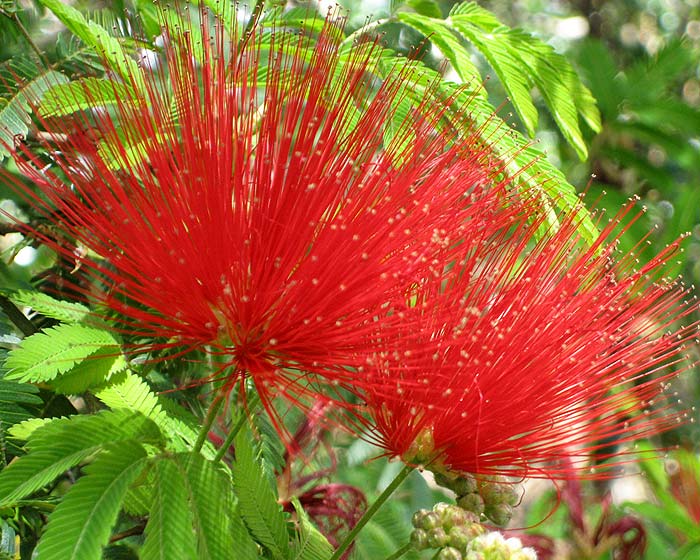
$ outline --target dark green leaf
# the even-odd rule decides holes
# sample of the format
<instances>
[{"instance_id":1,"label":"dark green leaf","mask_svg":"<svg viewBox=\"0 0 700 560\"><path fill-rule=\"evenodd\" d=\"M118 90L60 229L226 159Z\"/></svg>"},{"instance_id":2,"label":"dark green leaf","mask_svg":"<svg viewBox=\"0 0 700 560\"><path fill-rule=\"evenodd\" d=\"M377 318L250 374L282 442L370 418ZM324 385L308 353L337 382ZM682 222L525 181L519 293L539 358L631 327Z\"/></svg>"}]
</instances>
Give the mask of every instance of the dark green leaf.
<instances>
[{"instance_id":1,"label":"dark green leaf","mask_svg":"<svg viewBox=\"0 0 700 560\"><path fill-rule=\"evenodd\" d=\"M249 552L255 548L253 542L234 542L235 523L231 521L235 514L232 491L230 480L220 466L198 454L188 453L176 455L175 459L185 481L187 497L191 510L194 530L198 537L197 558L201 560L215 560L232 557L245 559L258 557L256 552L254 556Z\"/></svg>"},{"instance_id":2,"label":"dark green leaf","mask_svg":"<svg viewBox=\"0 0 700 560\"><path fill-rule=\"evenodd\" d=\"M146 453L144 449L139 443L132 441L124 441L98 456L96 460L85 469L86 474L71 488L64 499L50 516L45 532L41 538L35 554L44 560L100 560L102 547L108 543L111 531L121 507L121 502L130 485L137 477L145 465Z\"/></svg>"},{"instance_id":3,"label":"dark green leaf","mask_svg":"<svg viewBox=\"0 0 700 560\"><path fill-rule=\"evenodd\" d=\"M299 530L292 551L290 558L294 560L326 560L332 556L334 550L326 538L313 524L309 519L308 516L297 498L293 498L292 503L295 509L297 515Z\"/></svg>"},{"instance_id":4,"label":"dark green leaf","mask_svg":"<svg viewBox=\"0 0 700 560\"><path fill-rule=\"evenodd\" d=\"M145 541L139 557L143 560L168 560L176 558L183 560L197 560L196 535L193 528L192 515L187 498L187 491L184 473L174 461L169 458L165 458L155 463L154 468L153 502L150 509L149 519L145 531Z\"/></svg>"},{"instance_id":5,"label":"dark green leaf","mask_svg":"<svg viewBox=\"0 0 700 560\"><path fill-rule=\"evenodd\" d=\"M57 419L45 422L30 434L28 444L29 452L13 462L0 473L0 507L10 505L40 489L69 469L81 463L105 446L118 441L136 439L144 443L159 444L161 440L160 432L153 422L138 413L127 411L104 411L97 414Z\"/></svg>"},{"instance_id":6,"label":"dark green leaf","mask_svg":"<svg viewBox=\"0 0 700 560\"><path fill-rule=\"evenodd\" d=\"M241 429L235 440L236 459L233 468L233 482L238 500L241 515L253 536L270 551L273 557L277 559L285 558L289 544L288 539L285 518L276 498L275 493L259 462L255 459L251 433L246 429Z\"/></svg>"}]
</instances>

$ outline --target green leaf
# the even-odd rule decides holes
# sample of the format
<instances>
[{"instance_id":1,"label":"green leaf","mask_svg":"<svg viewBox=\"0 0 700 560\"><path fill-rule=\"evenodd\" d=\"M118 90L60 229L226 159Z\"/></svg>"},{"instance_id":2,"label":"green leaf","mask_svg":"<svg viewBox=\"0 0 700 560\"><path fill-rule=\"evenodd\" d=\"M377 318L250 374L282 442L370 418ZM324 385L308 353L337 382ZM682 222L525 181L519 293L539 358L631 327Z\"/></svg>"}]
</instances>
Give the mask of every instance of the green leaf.
<instances>
[{"instance_id":1,"label":"green leaf","mask_svg":"<svg viewBox=\"0 0 700 560\"><path fill-rule=\"evenodd\" d=\"M471 1L457 6L452 10L449 20L455 29L465 37L482 53L499 77L523 123L529 135L533 137L537 124L537 112L530 95L531 86L537 86L561 132L583 161L587 156L587 147L579 126L579 114L593 131L599 131L601 127L600 115L591 92L585 87L568 61L548 44L517 28L511 29L501 24L491 13Z\"/></svg>"},{"instance_id":2,"label":"green leaf","mask_svg":"<svg viewBox=\"0 0 700 560\"><path fill-rule=\"evenodd\" d=\"M85 468L86 473L69 491L64 499L50 516L46 529L39 542L35 554L43 560L101 560L101 548L108 544L110 533L121 507L121 502L130 485L138 476L146 464L146 452L140 444L134 441L124 441L98 456L94 462Z\"/></svg>"},{"instance_id":3,"label":"green leaf","mask_svg":"<svg viewBox=\"0 0 700 560\"><path fill-rule=\"evenodd\" d=\"M293 546L291 558L295 560L326 560L332 556L334 550L326 538L309 519L298 499L294 496L292 503L296 512L299 524L299 532Z\"/></svg>"},{"instance_id":4,"label":"green leaf","mask_svg":"<svg viewBox=\"0 0 700 560\"><path fill-rule=\"evenodd\" d=\"M230 480L220 466L196 453L176 454L175 459L185 481L187 498L191 508L194 532L198 537L197 558L203 560L216 560L233 557L243 560L258 558L255 546L249 538L245 541L240 540L240 531L236 531L236 524L233 520L236 516L233 506L233 496ZM234 534L239 538L234 541Z\"/></svg>"},{"instance_id":5,"label":"green leaf","mask_svg":"<svg viewBox=\"0 0 700 560\"><path fill-rule=\"evenodd\" d=\"M438 3L434 0L405 0L405 5L406 5L414 9L416 13L426 16L436 18L442 17L442 12Z\"/></svg>"},{"instance_id":6,"label":"green leaf","mask_svg":"<svg viewBox=\"0 0 700 560\"><path fill-rule=\"evenodd\" d=\"M117 82L113 80L89 77L64 84L56 85L47 91L38 107L39 113L45 118L69 115L82 110L98 107L108 107L119 104L123 105L135 96L133 89L126 84Z\"/></svg>"},{"instance_id":7,"label":"green leaf","mask_svg":"<svg viewBox=\"0 0 700 560\"><path fill-rule=\"evenodd\" d=\"M520 59L512 54L508 34L511 30L504 26L483 28L478 25L480 12L474 14L464 11L450 16L450 20L454 27L458 31L480 51L497 74L529 135L534 136L538 121L538 115L530 94L531 85L527 73ZM463 6L472 5L468 3Z\"/></svg>"},{"instance_id":8,"label":"green leaf","mask_svg":"<svg viewBox=\"0 0 700 560\"><path fill-rule=\"evenodd\" d=\"M476 88L482 81L481 75L471 59L471 53L444 20L438 20L416 14L402 12L397 15L399 20L427 36L440 50L448 60L463 82L473 84ZM485 95L485 90L481 88L476 89L478 95Z\"/></svg>"},{"instance_id":9,"label":"green leaf","mask_svg":"<svg viewBox=\"0 0 700 560\"><path fill-rule=\"evenodd\" d=\"M66 373L55 379L51 384L53 389L60 394L79 394L89 389L103 385L105 381L114 375L125 370L128 366L124 356L112 347L99 349Z\"/></svg>"},{"instance_id":10,"label":"green leaf","mask_svg":"<svg viewBox=\"0 0 700 560\"><path fill-rule=\"evenodd\" d=\"M137 375L127 371L118 374L111 380L109 385L95 392L98 399L114 410L123 410L138 411L155 423L168 438L169 442L169 447L175 451L184 451L190 448L198 438L199 421L187 411L179 407L174 403L155 395L145 381ZM202 452L209 458L213 457L215 452L210 442L205 442Z\"/></svg>"},{"instance_id":11,"label":"green leaf","mask_svg":"<svg viewBox=\"0 0 700 560\"><path fill-rule=\"evenodd\" d=\"M110 332L85 326L64 324L53 327L25 338L19 347L10 352L5 365L11 371L6 375L7 379L34 382L44 382L52 380L61 374L69 371L81 362L99 351L109 350L114 355L119 353L119 344Z\"/></svg>"},{"instance_id":12,"label":"green leaf","mask_svg":"<svg viewBox=\"0 0 700 560\"><path fill-rule=\"evenodd\" d=\"M57 300L46 294L39 292L22 290L11 295L10 298L17 306L29 307L36 312L48 317L67 323L80 323L89 317L90 311L87 307L79 303Z\"/></svg>"},{"instance_id":13,"label":"green leaf","mask_svg":"<svg viewBox=\"0 0 700 560\"><path fill-rule=\"evenodd\" d=\"M128 54L117 39L111 36L107 30L95 22L88 21L77 9L59 0L39 0L43 5L52 12L67 28L84 42L96 50L100 55L104 57L114 71L118 72L127 83L135 85L139 89L143 89L143 77L137 64Z\"/></svg>"},{"instance_id":14,"label":"green leaf","mask_svg":"<svg viewBox=\"0 0 700 560\"><path fill-rule=\"evenodd\" d=\"M159 430L152 422L140 414L128 411L103 411L94 415L55 419L37 428L31 432L28 443L29 452L13 462L0 472L0 507L8 506L40 489L69 469L81 463L104 447L115 442L133 439L159 446L162 438Z\"/></svg>"},{"instance_id":15,"label":"green leaf","mask_svg":"<svg viewBox=\"0 0 700 560\"><path fill-rule=\"evenodd\" d=\"M187 500L187 491L184 473L172 459L166 458L156 462L154 466L155 479L152 493L153 499L148 522L145 529L145 540L140 555L141 560L168 560L176 558L183 560L197 560L196 535L193 529L192 513Z\"/></svg>"},{"instance_id":16,"label":"green leaf","mask_svg":"<svg viewBox=\"0 0 700 560\"><path fill-rule=\"evenodd\" d=\"M234 442L236 458L233 468L233 482L238 500L241 516L256 540L266 547L274 558L278 559L287 557L286 552L289 546L285 518L269 481L265 475L262 465L255 459L253 447L251 443L252 435L248 429L241 429Z\"/></svg>"},{"instance_id":17,"label":"green leaf","mask_svg":"<svg viewBox=\"0 0 700 560\"><path fill-rule=\"evenodd\" d=\"M32 385L5 380L0 378L0 425L3 430L13 425L32 418L32 414L27 408L27 406L40 406L43 402L41 398L37 396L38 389Z\"/></svg>"},{"instance_id":18,"label":"green leaf","mask_svg":"<svg viewBox=\"0 0 700 560\"><path fill-rule=\"evenodd\" d=\"M32 108L52 86L69 82L68 78L59 72L52 70L40 71L34 64L16 60L4 65L0 90L0 161L9 154L15 140L15 136L26 136L31 119Z\"/></svg>"}]
</instances>

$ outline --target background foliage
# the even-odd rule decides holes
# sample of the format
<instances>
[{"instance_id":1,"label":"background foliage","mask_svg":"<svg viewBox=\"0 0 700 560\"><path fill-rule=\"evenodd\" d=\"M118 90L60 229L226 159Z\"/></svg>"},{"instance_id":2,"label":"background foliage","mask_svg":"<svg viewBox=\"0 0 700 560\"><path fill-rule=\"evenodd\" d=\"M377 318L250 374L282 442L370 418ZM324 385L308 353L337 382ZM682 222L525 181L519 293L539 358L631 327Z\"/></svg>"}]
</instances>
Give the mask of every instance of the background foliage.
<instances>
[{"instance_id":1,"label":"background foliage","mask_svg":"<svg viewBox=\"0 0 700 560\"><path fill-rule=\"evenodd\" d=\"M48 286L59 293L66 265L13 231L12 223L2 223L0 275L0 357L4 365L0 380L0 558L79 558L228 558L235 542L238 558L326 559L333 549L304 509L303 494L318 479L359 487L370 501L393 478L399 466L372 458L376 452L367 443L336 438L331 452L327 433L305 451L306 461L287 455L265 415L254 412L250 426L242 405L234 399L224 411L225 425L202 437L200 426L210 395L206 388L184 389L197 362L127 363L118 351L119 340L87 318L87 309L77 303L58 303L44 294ZM686 231L691 233L676 269L690 282L700 281L700 3L669 0L543 2L539 1L461 3L429 0L353 1L340 2L350 10L346 42L365 34L382 36L384 70L396 64L423 64L426 82L440 74L443 95L474 96L474 119L490 126L494 110L514 128L495 145L505 155L518 150L511 170L546 151L519 179L524 187L542 188L542 204L571 209L578 201L575 187L587 191L587 201L613 213L633 194L647 211L622 240L629 249L652 228L650 255ZM107 44L118 68L159 33L158 15L152 2L41 2L0 2L0 144L12 144L15 134L28 135L32 118L29 100L40 98L43 116L59 116L85 107L65 104L74 80L105 88L98 47ZM585 486L577 495L588 506L585 521L578 518L573 497L531 535L552 537L595 558L613 553L596 550L596 529L612 531L613 523L634 513L648 536L647 558L694 558L700 548L700 431L691 423L667 435L664 444L681 446L664 461L643 463L644 485L632 496L624 485L613 489L617 498L609 508L603 498L611 488L602 484ZM361 535L354 552L357 558L384 558L407 542L412 512L447 498L415 472ZM518 525L535 525L559 499L556 489L530 490ZM267 13L268 25L297 22L309 10L305 2L286 2L288 10ZM677 387L685 407L700 402L700 384L689 374ZM32 220L31 212L0 184L1 205ZM289 473L309 477L309 485L290 489L282 482ZM302 417L288 416L290 431L303 424ZM233 442L223 440L232 425L240 428ZM592 237L595 226L583 222L582 235ZM397 55L418 55L422 63Z\"/></svg>"}]
</instances>

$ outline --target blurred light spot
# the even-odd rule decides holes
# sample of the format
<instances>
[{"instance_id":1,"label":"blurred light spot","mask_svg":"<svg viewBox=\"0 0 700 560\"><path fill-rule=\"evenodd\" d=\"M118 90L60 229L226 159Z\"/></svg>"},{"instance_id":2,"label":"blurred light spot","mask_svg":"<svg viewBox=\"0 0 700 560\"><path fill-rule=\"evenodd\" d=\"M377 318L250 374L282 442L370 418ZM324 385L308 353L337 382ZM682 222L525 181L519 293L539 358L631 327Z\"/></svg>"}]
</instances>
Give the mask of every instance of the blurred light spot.
<instances>
[{"instance_id":1,"label":"blurred light spot","mask_svg":"<svg viewBox=\"0 0 700 560\"><path fill-rule=\"evenodd\" d=\"M588 35L590 29L587 19L582 16L575 16L558 20L556 24L555 33L558 37L569 40L574 40L582 38Z\"/></svg>"},{"instance_id":2,"label":"blurred light spot","mask_svg":"<svg viewBox=\"0 0 700 560\"><path fill-rule=\"evenodd\" d=\"M621 42L626 46L629 47L635 46L639 41L639 35L637 26L632 23L626 23L621 26L619 34Z\"/></svg>"},{"instance_id":3,"label":"blurred light spot","mask_svg":"<svg viewBox=\"0 0 700 560\"><path fill-rule=\"evenodd\" d=\"M36 259L38 251L34 248L28 246L21 249L14 257L13 262L18 265L23 267L31 265Z\"/></svg>"},{"instance_id":4,"label":"blurred light spot","mask_svg":"<svg viewBox=\"0 0 700 560\"><path fill-rule=\"evenodd\" d=\"M700 40L700 20L692 20L687 23L686 28L686 33L690 39L695 40Z\"/></svg>"}]
</instances>

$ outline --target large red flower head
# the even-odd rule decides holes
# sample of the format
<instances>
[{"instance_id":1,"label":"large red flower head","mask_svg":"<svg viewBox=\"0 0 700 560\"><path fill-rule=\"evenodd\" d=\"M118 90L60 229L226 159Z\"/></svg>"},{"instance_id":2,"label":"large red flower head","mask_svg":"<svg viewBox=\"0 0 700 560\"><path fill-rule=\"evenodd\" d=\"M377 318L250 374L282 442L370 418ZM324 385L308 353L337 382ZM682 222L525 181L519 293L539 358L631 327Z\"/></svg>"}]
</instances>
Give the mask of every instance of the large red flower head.
<instances>
[{"instance_id":1,"label":"large red flower head","mask_svg":"<svg viewBox=\"0 0 700 560\"><path fill-rule=\"evenodd\" d=\"M444 115L428 99L417 109L406 111L405 93L417 79L409 69L395 72L378 84L377 46L351 49L341 44L337 27L329 21L316 39L281 32L269 33L257 25L244 38L239 31L229 38L218 25L209 28L204 14L201 37L165 27L164 64L149 63L121 80L113 76L126 70L109 68L113 81L64 90L75 106L105 107L76 114L69 129L65 119L44 122L49 132L63 139L60 151L49 144L55 162L48 166L25 145L19 148L18 165L38 186L38 193L16 184L35 210L54 222L55 239L44 236L44 241L75 262L95 280L89 288L75 286L100 309L111 309L130 340L148 340L138 350L163 347L208 348L225 356L235 378L250 374L266 399L268 385L294 398L297 377L347 385L363 384L356 374L379 317L397 323L390 307L429 277L443 273L445 245L466 235L470 215L479 207L499 208L504 189L495 179L501 169L474 135L455 139L435 126Z\"/></svg>"},{"instance_id":2,"label":"large red flower head","mask_svg":"<svg viewBox=\"0 0 700 560\"><path fill-rule=\"evenodd\" d=\"M412 325L412 331L392 331L381 339L386 349L369 359L363 371L376 380L365 393L371 438L391 454L449 476L462 473L563 478L575 473L585 476L604 476L611 471L591 469L591 456L617 464L625 459L614 445L667 430L682 420L682 413L672 407L665 386L669 378L688 366L685 347L695 342L697 327L676 327L697 306L685 289L662 277L665 262L678 249L676 244L638 269L631 255L616 261L615 228L632 207L631 203L603 232L592 248L584 245L576 234L577 215L568 217L559 230L536 242L541 220L514 222L507 229L492 220L473 220L470 232L453 252L454 267L436 282L428 282L403 312Z\"/></svg>"}]
</instances>

